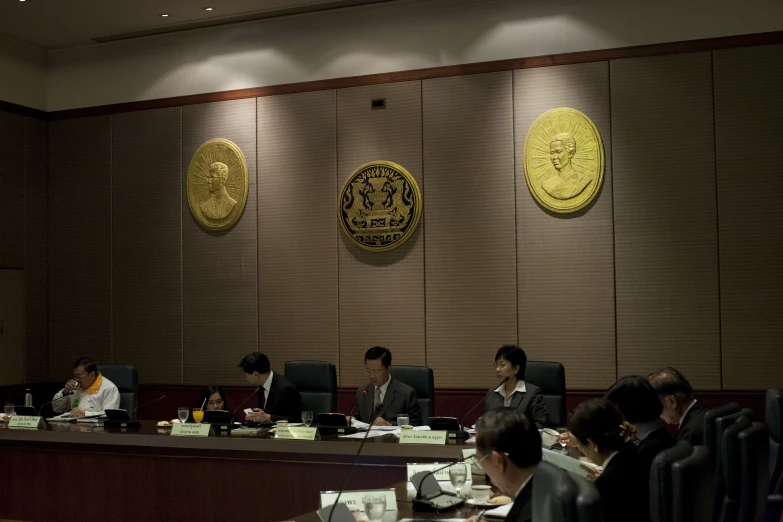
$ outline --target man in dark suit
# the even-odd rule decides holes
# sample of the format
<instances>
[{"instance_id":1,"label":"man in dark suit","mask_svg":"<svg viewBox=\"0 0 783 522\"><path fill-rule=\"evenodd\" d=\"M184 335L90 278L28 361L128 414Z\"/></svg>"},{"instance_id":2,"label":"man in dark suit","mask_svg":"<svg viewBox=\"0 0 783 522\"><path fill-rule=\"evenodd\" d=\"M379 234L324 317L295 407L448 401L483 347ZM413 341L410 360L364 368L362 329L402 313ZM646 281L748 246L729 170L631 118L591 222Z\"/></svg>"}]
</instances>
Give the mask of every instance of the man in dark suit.
<instances>
[{"instance_id":1,"label":"man in dark suit","mask_svg":"<svg viewBox=\"0 0 783 522\"><path fill-rule=\"evenodd\" d=\"M259 408L253 408L253 412L246 415L245 420L249 422L262 422L286 420L293 422L301 422L301 414L304 408L300 394L293 384L284 377L271 371L269 359L263 353L253 352L244 357L238 366L242 369L246 381L252 385L262 388L259 394Z\"/></svg>"},{"instance_id":2,"label":"man in dark suit","mask_svg":"<svg viewBox=\"0 0 783 522\"><path fill-rule=\"evenodd\" d=\"M485 400L485 411L501 407L511 407L520 411L540 429L547 427L549 423L548 411L543 396L541 388L535 385L524 381L527 358L525 353L521 348L511 345L505 345L498 350L495 359L495 368L498 379L509 378L506 382L493 390Z\"/></svg>"},{"instance_id":3,"label":"man in dark suit","mask_svg":"<svg viewBox=\"0 0 783 522\"><path fill-rule=\"evenodd\" d=\"M515 500L505 520L509 522L530 522L532 518L532 497L534 473L542 459L542 442L540 434L532 422L519 409L500 407L485 413L479 420L476 427L476 459L478 464L501 493Z\"/></svg>"},{"instance_id":4,"label":"man in dark suit","mask_svg":"<svg viewBox=\"0 0 783 522\"><path fill-rule=\"evenodd\" d=\"M356 419L363 422L387 426L395 424L398 415L408 415L411 425L416 425L420 423L421 413L415 390L409 386L392 378L390 372L392 357L391 351L383 347L377 346L367 350L365 357L365 372L371 382L357 390L357 396Z\"/></svg>"},{"instance_id":5,"label":"man in dark suit","mask_svg":"<svg viewBox=\"0 0 783 522\"><path fill-rule=\"evenodd\" d=\"M693 390L688 380L677 370L671 367L665 367L649 375L650 383L656 391L663 405L662 419L669 424L675 424L679 426L676 435L676 440L685 440L694 445L704 445L704 418L709 408L705 405L696 401L692 394Z\"/></svg>"}]
</instances>

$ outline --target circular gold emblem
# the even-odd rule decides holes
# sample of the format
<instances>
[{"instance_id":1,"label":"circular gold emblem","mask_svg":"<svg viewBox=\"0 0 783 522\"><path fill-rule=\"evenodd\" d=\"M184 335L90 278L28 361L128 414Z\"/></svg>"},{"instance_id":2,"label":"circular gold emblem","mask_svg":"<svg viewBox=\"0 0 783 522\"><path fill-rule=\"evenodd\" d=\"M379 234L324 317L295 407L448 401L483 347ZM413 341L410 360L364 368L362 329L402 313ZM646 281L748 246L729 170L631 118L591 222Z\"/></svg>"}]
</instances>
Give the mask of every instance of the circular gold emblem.
<instances>
[{"instance_id":1,"label":"circular gold emblem","mask_svg":"<svg viewBox=\"0 0 783 522\"><path fill-rule=\"evenodd\" d=\"M339 220L344 231L351 240L363 249L379 252L394 249L406 241L413 233L419 221L422 207L421 193L413 176L403 167L395 163L383 161L374 161L361 166L350 175L343 186L338 207Z\"/></svg>"},{"instance_id":2,"label":"circular gold emblem","mask_svg":"<svg viewBox=\"0 0 783 522\"><path fill-rule=\"evenodd\" d=\"M249 185L248 167L244 155L238 146L229 140L219 138L210 140L201 145L195 153L189 165L187 176L187 192L190 209L197 221L207 229L216 231L228 229L240 219L246 205Z\"/></svg>"},{"instance_id":3,"label":"circular gold emblem","mask_svg":"<svg viewBox=\"0 0 783 522\"><path fill-rule=\"evenodd\" d=\"M604 174L604 150L600 134L592 121L582 112L569 108L557 108L544 113L535 120L528 131L524 147L524 168L526 180L531 194L545 208L558 213L571 213L586 207L598 193L602 183Z\"/></svg>"}]
</instances>

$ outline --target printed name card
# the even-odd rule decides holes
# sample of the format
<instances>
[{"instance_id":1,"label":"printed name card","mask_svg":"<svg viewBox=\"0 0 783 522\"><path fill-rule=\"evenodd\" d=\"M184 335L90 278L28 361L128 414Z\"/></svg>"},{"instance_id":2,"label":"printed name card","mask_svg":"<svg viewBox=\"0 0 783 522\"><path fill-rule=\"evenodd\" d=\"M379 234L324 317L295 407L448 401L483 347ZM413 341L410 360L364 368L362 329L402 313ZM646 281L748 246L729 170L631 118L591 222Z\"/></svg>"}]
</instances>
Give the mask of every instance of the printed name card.
<instances>
[{"instance_id":1,"label":"printed name card","mask_svg":"<svg viewBox=\"0 0 783 522\"><path fill-rule=\"evenodd\" d=\"M292 426L290 427L277 427L274 438L283 439L313 440L316 440L318 433L317 427L300 427Z\"/></svg>"},{"instance_id":2,"label":"printed name card","mask_svg":"<svg viewBox=\"0 0 783 522\"><path fill-rule=\"evenodd\" d=\"M448 437L448 431L428 430L420 430L403 429L400 433L400 437L399 442L402 444L421 444L444 445L447 443Z\"/></svg>"},{"instance_id":3,"label":"printed name card","mask_svg":"<svg viewBox=\"0 0 783 522\"><path fill-rule=\"evenodd\" d=\"M213 432L210 424L200 423L177 423L172 426L171 436L196 436L203 437L210 436Z\"/></svg>"},{"instance_id":4,"label":"printed name card","mask_svg":"<svg viewBox=\"0 0 783 522\"><path fill-rule=\"evenodd\" d=\"M407 465L407 480L410 482L413 475L419 472L426 471L424 472L439 470L434 475L437 481L450 481L449 468L442 469L447 463L429 463L425 464L409 463ZM471 473L471 466L466 462L467 473L466 480L468 481L472 480Z\"/></svg>"},{"instance_id":5,"label":"printed name card","mask_svg":"<svg viewBox=\"0 0 783 522\"><path fill-rule=\"evenodd\" d=\"M471 470L471 474L473 474L481 476L485 476L484 471L478 463L478 459L475 457L476 453L476 448L470 448L468 449L462 449L462 456L466 463L470 465Z\"/></svg>"},{"instance_id":6,"label":"printed name card","mask_svg":"<svg viewBox=\"0 0 783 522\"><path fill-rule=\"evenodd\" d=\"M344 504L350 508L357 508L364 512L363 498L367 495L377 496L380 495L386 495L386 511L397 511L397 502L395 489L384 489L382 490L343 491L339 499L339 504ZM334 491L320 492L320 500L322 508L334 504L339 492Z\"/></svg>"},{"instance_id":7,"label":"printed name card","mask_svg":"<svg viewBox=\"0 0 783 522\"><path fill-rule=\"evenodd\" d=\"M10 418L9 424L9 428L16 428L35 429L44 428L45 424L43 418L39 416L29 416L15 415Z\"/></svg>"}]
</instances>

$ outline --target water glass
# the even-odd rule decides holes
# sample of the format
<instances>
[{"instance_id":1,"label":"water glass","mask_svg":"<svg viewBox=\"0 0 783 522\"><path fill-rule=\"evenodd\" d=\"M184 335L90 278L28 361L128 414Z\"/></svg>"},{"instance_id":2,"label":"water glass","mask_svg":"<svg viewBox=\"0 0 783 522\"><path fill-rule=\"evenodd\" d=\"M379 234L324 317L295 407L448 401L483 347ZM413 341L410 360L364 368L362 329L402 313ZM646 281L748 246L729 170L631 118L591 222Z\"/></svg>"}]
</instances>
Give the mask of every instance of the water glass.
<instances>
[{"instance_id":1,"label":"water glass","mask_svg":"<svg viewBox=\"0 0 783 522\"><path fill-rule=\"evenodd\" d=\"M5 415L10 417L10 416L14 414L15 409L14 404L10 403L4 405L4 411Z\"/></svg>"},{"instance_id":2,"label":"water glass","mask_svg":"<svg viewBox=\"0 0 783 522\"><path fill-rule=\"evenodd\" d=\"M397 418L397 424L398 426L409 425L410 421L408 415L398 415Z\"/></svg>"},{"instance_id":3,"label":"water glass","mask_svg":"<svg viewBox=\"0 0 783 522\"><path fill-rule=\"evenodd\" d=\"M449 475L450 481L452 485L460 496L462 495L461 491L465 484L467 476L467 466L463 463L453 464L449 469Z\"/></svg>"},{"instance_id":4,"label":"water glass","mask_svg":"<svg viewBox=\"0 0 783 522\"><path fill-rule=\"evenodd\" d=\"M310 427L313 421L313 415L314 415L312 411L303 411L302 414L302 421L306 427Z\"/></svg>"},{"instance_id":5,"label":"water glass","mask_svg":"<svg viewBox=\"0 0 783 522\"><path fill-rule=\"evenodd\" d=\"M386 509L386 495L366 495L363 499L364 508L365 514L369 522L380 522L383 520Z\"/></svg>"},{"instance_id":6,"label":"water glass","mask_svg":"<svg viewBox=\"0 0 783 522\"><path fill-rule=\"evenodd\" d=\"M189 416L190 411L188 407L179 407L178 410L178 417L181 422L184 423L186 422Z\"/></svg>"}]
</instances>

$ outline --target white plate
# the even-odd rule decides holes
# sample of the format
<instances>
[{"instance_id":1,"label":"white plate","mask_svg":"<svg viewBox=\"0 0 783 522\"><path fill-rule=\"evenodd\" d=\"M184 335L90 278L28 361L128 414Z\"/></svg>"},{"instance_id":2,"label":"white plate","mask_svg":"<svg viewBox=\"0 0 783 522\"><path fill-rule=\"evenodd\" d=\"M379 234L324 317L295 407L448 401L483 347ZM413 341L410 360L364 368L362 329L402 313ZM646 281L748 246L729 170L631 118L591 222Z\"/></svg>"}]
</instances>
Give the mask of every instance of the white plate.
<instances>
[{"instance_id":1,"label":"white plate","mask_svg":"<svg viewBox=\"0 0 783 522\"><path fill-rule=\"evenodd\" d=\"M466 500L466 503L472 505L480 507L499 507L497 506L499 505L488 502L484 502L480 503L475 501L475 499L470 498Z\"/></svg>"}]
</instances>

